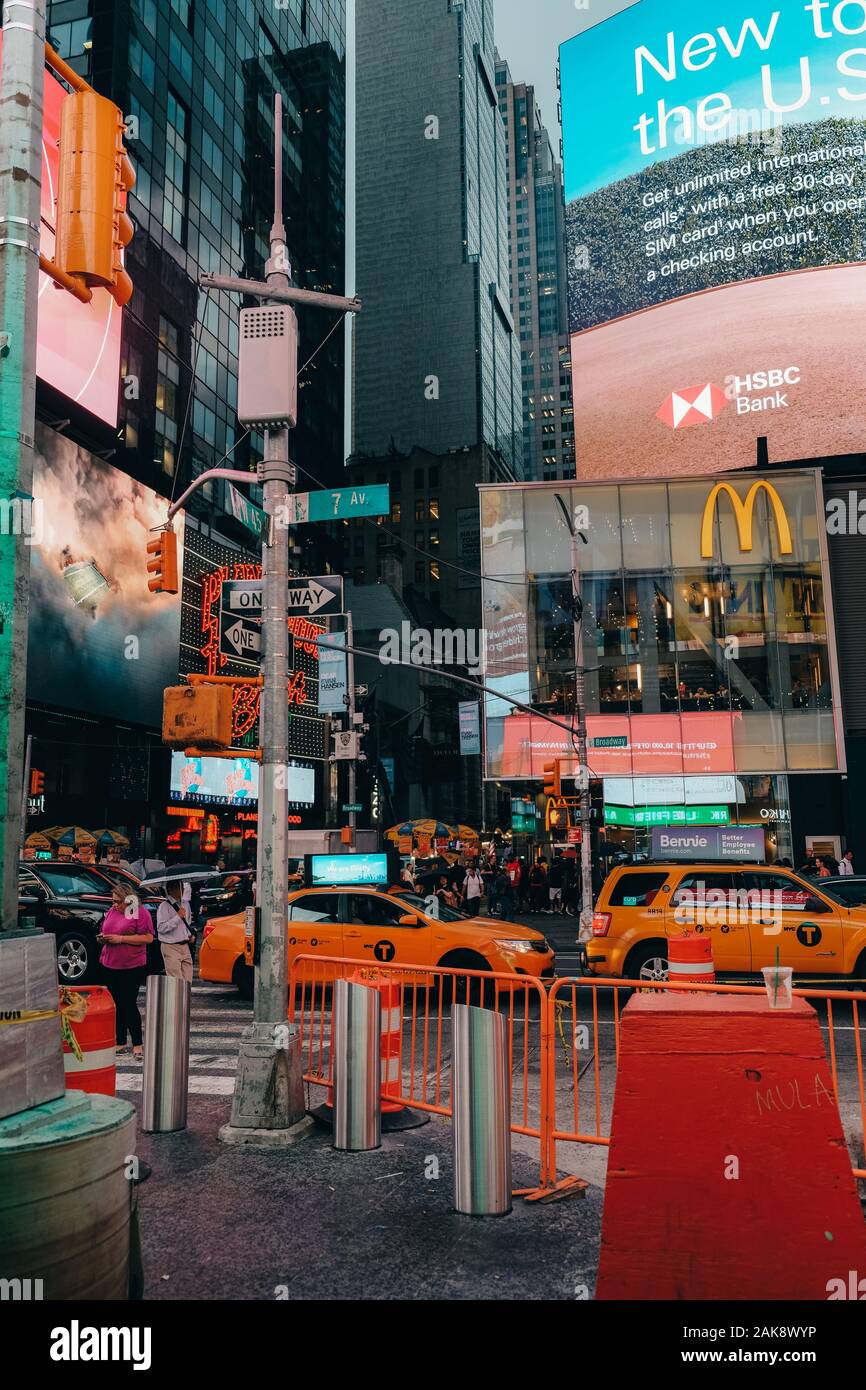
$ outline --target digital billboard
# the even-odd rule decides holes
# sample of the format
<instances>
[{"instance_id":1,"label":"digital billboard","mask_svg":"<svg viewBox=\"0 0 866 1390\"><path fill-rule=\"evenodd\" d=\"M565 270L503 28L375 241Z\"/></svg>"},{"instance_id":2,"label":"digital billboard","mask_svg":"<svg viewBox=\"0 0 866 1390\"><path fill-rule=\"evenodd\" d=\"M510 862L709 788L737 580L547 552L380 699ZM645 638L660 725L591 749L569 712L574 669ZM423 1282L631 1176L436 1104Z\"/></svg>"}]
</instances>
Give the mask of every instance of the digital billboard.
<instances>
[{"instance_id":1,"label":"digital billboard","mask_svg":"<svg viewBox=\"0 0 866 1390\"><path fill-rule=\"evenodd\" d=\"M244 758L227 759L204 757L191 757L176 751L172 753L170 791L172 801L231 805L257 805L259 792L259 766L256 760ZM290 805L313 805L315 800L315 774L313 768L289 763L288 772L288 797Z\"/></svg>"},{"instance_id":2,"label":"digital billboard","mask_svg":"<svg viewBox=\"0 0 866 1390\"><path fill-rule=\"evenodd\" d=\"M757 438L765 435L773 461L862 451L866 435L858 408L859 346L866 299L866 5L859 0L764 3L760 0L642 0L562 45L561 62L569 276L569 317L581 477L683 474L748 466L755 461Z\"/></svg>"},{"instance_id":3,"label":"digital billboard","mask_svg":"<svg viewBox=\"0 0 866 1390\"><path fill-rule=\"evenodd\" d=\"M54 430L38 425L33 479L34 507L27 682L28 699L97 716L122 719L156 728L161 727L163 690L176 682L181 600L173 595L149 593L145 561L152 528L165 524L166 503L157 494Z\"/></svg>"},{"instance_id":4,"label":"digital billboard","mask_svg":"<svg viewBox=\"0 0 866 1390\"><path fill-rule=\"evenodd\" d=\"M106 289L94 288L91 303L83 304L66 290L58 288L46 274L39 274L36 376L110 425L117 424L121 338L121 311ZM45 75L42 145L40 251L50 260L54 260L56 199L59 157L60 111L66 88L46 70Z\"/></svg>"}]
</instances>

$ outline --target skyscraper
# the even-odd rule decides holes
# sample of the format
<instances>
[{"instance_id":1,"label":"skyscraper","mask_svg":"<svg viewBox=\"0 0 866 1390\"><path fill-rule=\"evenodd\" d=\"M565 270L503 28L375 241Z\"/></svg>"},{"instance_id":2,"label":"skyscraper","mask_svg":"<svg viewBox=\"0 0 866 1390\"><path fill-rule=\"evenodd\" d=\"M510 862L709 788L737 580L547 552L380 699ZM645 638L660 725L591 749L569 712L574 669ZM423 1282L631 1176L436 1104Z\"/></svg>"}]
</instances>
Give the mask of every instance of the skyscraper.
<instances>
[{"instance_id":1,"label":"skyscraper","mask_svg":"<svg viewBox=\"0 0 866 1390\"><path fill-rule=\"evenodd\" d=\"M135 383L120 392L120 419L113 463L162 493L182 490L192 473L213 465L236 444L231 464L242 467L261 456L263 439L255 433L241 440L237 422L237 295L197 293L199 270L261 278L273 208L273 92L284 96L283 191L288 250L296 284L339 292L343 289L345 249L345 0L285 0L117 0L109 7L96 0L48 0L48 38L73 67L119 105L129 119L126 142L137 176L129 207L136 229L127 257L135 292L123 318L122 375ZM331 485L343 466L343 336L335 332L301 380L299 422L292 438L293 459ZM313 352L330 326L319 314L300 311L301 363ZM194 364L196 377L181 459L177 457ZM227 492L221 483L205 503L209 512L222 510ZM82 440L95 448L108 442L83 430Z\"/></svg>"},{"instance_id":2,"label":"skyscraper","mask_svg":"<svg viewBox=\"0 0 866 1390\"><path fill-rule=\"evenodd\" d=\"M355 328L354 454L372 457L419 447L434 455L482 445L486 468L502 479L522 473L519 343L510 304L505 135L497 104L492 0L390 0L357 0L357 291L365 306Z\"/></svg>"},{"instance_id":3,"label":"skyscraper","mask_svg":"<svg viewBox=\"0 0 866 1390\"><path fill-rule=\"evenodd\" d=\"M529 479L573 478L575 467L574 423L567 316L563 175L530 84L513 83L507 62L497 60L496 77L500 110L506 128L511 246L511 296L521 348L523 403L523 473Z\"/></svg>"}]
</instances>

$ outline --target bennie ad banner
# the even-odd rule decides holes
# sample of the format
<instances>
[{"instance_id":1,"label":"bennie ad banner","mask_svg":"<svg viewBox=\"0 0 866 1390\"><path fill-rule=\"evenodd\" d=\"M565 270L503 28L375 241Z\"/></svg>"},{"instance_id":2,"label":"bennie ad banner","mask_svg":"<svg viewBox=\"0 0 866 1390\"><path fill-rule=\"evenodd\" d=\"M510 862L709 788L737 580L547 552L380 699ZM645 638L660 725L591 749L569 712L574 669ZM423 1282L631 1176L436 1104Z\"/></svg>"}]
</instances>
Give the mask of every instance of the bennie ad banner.
<instances>
[{"instance_id":1,"label":"bennie ad banner","mask_svg":"<svg viewBox=\"0 0 866 1390\"><path fill-rule=\"evenodd\" d=\"M861 342L866 297L866 0L639 0L613 17L586 28L560 50L569 268L569 313L576 413L581 417L580 474L603 477L614 450L620 476L640 475L651 457L655 473L667 476L748 467L755 462L758 437L766 437L772 462L863 451L866 433L860 408Z\"/></svg>"}]
</instances>

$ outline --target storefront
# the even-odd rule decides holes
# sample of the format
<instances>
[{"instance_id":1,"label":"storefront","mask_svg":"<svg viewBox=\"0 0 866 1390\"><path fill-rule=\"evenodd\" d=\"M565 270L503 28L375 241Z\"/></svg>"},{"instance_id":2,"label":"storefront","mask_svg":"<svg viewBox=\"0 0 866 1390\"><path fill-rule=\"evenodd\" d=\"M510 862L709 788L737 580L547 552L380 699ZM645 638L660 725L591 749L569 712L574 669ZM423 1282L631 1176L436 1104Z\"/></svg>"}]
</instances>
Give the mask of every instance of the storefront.
<instances>
[{"instance_id":1,"label":"storefront","mask_svg":"<svg viewBox=\"0 0 866 1390\"><path fill-rule=\"evenodd\" d=\"M481 488L482 547L488 688L485 712L485 777L510 783L516 796L533 790L551 758L568 758L562 773L577 773L576 735L509 705L506 695L569 724L574 717L575 646L585 673L589 768L596 814L597 850L606 844L657 857L673 854L800 860L808 837L844 841L839 785L845 766L821 478L815 469L790 469L765 478L753 474L575 487L544 483ZM578 535L573 543L557 498L568 508ZM578 603L572 599L571 566L577 571Z\"/></svg>"}]
</instances>

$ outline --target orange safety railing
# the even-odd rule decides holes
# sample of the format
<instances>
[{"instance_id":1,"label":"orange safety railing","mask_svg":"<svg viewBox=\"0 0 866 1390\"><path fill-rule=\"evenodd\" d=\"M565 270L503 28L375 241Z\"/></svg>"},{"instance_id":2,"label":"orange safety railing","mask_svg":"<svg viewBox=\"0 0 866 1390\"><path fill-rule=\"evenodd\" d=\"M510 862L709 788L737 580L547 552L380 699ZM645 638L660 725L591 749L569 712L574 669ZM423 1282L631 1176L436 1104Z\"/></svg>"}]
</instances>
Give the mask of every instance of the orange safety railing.
<instances>
[{"instance_id":1,"label":"orange safety railing","mask_svg":"<svg viewBox=\"0 0 866 1390\"><path fill-rule=\"evenodd\" d=\"M757 995L765 995L763 986L635 981L588 978L559 978L549 988L532 977L439 967L373 962L316 955L297 956L290 972L289 1019L299 1025L304 1079L308 1086L333 1088L329 989L337 978L393 976L399 984L401 1017L400 1094L382 1096L416 1110L451 1117L451 1000L474 1003L506 1012L511 1080L511 1133L538 1141L540 1188L553 1187L557 1181L557 1145L565 1143L608 1146L619 1050L621 1013L634 989ZM864 991L794 989L794 994L815 1004L826 1046L834 1093L843 1120L857 1118L860 1133L853 1138L852 1169L855 1177L866 1180L866 1167L859 1166L866 1129L866 1091L863 1061ZM852 1022L839 1021L849 1008ZM850 1030L850 1046L840 1040Z\"/></svg>"},{"instance_id":2,"label":"orange safety railing","mask_svg":"<svg viewBox=\"0 0 866 1390\"><path fill-rule=\"evenodd\" d=\"M533 977L446 968L359 961L344 958L303 955L296 958L290 972L289 1019L300 1027L303 1074L306 1084L332 1089L331 1009L327 995L333 980L367 974L369 978L392 976L400 986L399 1004L403 1022L400 1062L401 1083L399 1096L390 1089L384 1098L427 1113L451 1116L451 1002L470 1002L506 1012L511 1081L511 1133L538 1140L540 1186L548 1185L548 1070L549 1015L545 988Z\"/></svg>"},{"instance_id":3,"label":"orange safety railing","mask_svg":"<svg viewBox=\"0 0 866 1390\"><path fill-rule=\"evenodd\" d=\"M766 995L763 986L659 982L582 978L558 978L548 996L550 1042L546 1093L549 1098L548 1133L548 1172L556 1175L556 1146L562 1142L606 1146L610 1144L610 1122L619 1051L619 1030L622 1010L634 988L674 992ZM834 1093L841 1115L859 1113L859 1140L853 1140L852 1167L855 1177L866 1180L866 1167L858 1166L866 1134L866 1112L860 1006L866 1003L864 991L795 989L794 994L815 1004L826 1046ZM842 1031L852 1031L851 1049L839 1045ZM603 1047L605 1029L613 1030L612 1046ZM851 1025L839 1020L850 1007Z\"/></svg>"}]
</instances>

